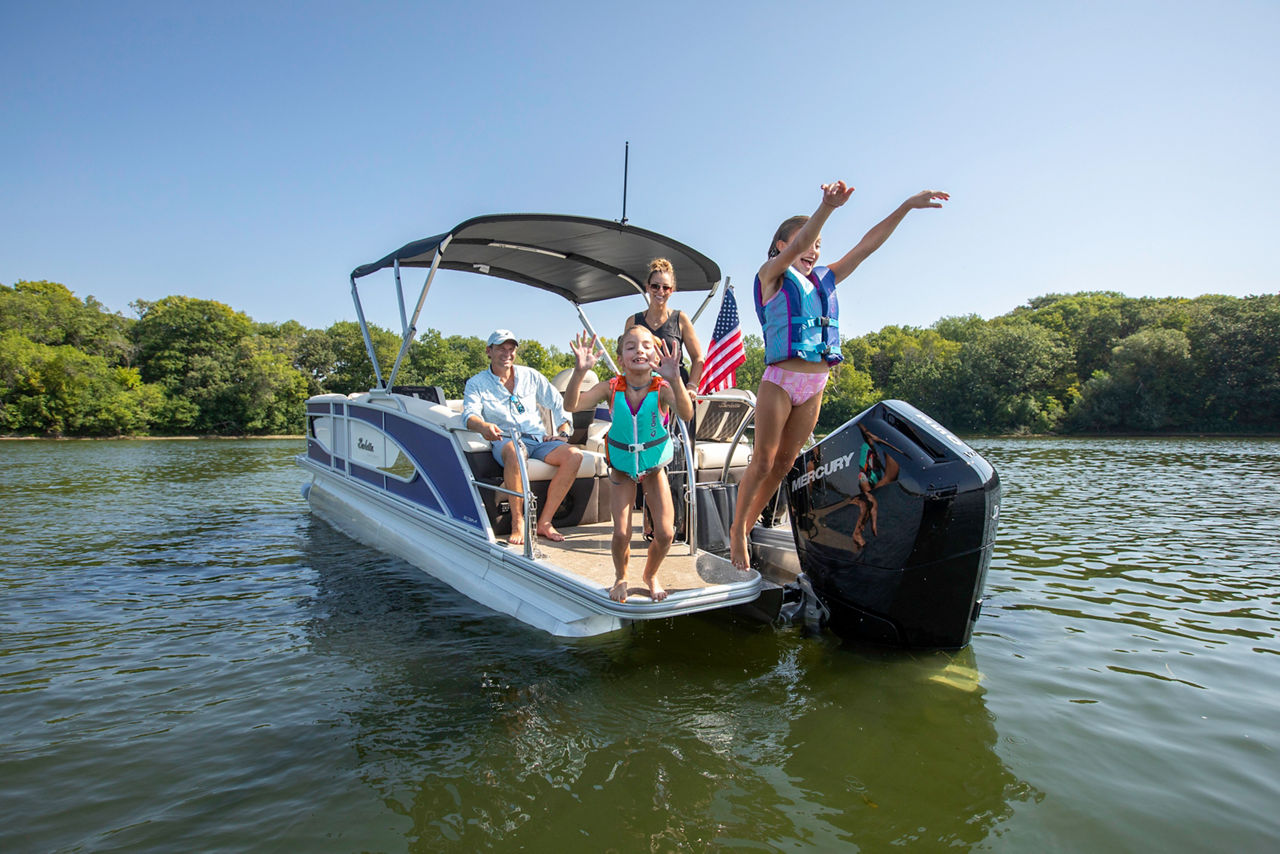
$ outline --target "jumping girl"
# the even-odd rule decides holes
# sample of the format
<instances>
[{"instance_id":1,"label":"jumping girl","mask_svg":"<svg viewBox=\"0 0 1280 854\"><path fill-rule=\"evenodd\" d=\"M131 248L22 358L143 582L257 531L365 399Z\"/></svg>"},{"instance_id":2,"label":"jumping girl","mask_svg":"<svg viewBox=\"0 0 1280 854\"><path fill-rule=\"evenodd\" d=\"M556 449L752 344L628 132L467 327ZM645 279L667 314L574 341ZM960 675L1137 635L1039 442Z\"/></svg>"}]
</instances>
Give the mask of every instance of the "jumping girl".
<instances>
[{"instance_id":1,"label":"jumping girl","mask_svg":"<svg viewBox=\"0 0 1280 854\"><path fill-rule=\"evenodd\" d=\"M927 190L910 197L882 221L871 229L852 250L828 267L817 266L821 243L821 230L831 212L847 201L855 189L840 181L822 186L823 198L814 215L790 217L780 225L770 245L769 258L761 267L755 281L755 305L764 333L766 366L757 394L753 454L740 485L730 536L731 561L741 570L750 568L748 534L790 469L801 448L815 427L830 367L841 361L836 285L849 276L870 254L880 247L912 209L941 207L939 200L948 200L947 193Z\"/></svg>"},{"instance_id":2,"label":"jumping girl","mask_svg":"<svg viewBox=\"0 0 1280 854\"><path fill-rule=\"evenodd\" d=\"M643 574L652 602L661 602L668 594L655 577L674 539L674 511L665 469L673 454L665 418L673 406L678 417L687 420L693 416L693 403L680 376L678 354L641 325L625 329L616 346L621 375L579 394L583 376L598 362L599 340L582 333L570 344L576 363L564 393L564 407L570 411L588 411L607 400L612 412L612 422L606 437L606 457L610 467L610 502L613 524L611 548L616 580L608 595L617 602L627 601L627 576L632 536L632 518L637 484L643 487L647 507L651 509L654 525Z\"/></svg>"}]
</instances>

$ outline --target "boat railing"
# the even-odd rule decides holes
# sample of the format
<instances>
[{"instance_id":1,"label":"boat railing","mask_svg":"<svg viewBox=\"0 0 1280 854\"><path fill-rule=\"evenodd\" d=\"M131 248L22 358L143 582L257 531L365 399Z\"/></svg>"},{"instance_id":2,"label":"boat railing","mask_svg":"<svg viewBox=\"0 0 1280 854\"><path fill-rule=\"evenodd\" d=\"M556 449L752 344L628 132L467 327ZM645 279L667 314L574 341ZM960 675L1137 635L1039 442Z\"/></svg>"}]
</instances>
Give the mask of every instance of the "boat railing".
<instances>
[{"instance_id":1,"label":"boat railing","mask_svg":"<svg viewBox=\"0 0 1280 854\"><path fill-rule=\"evenodd\" d=\"M683 492L680 498L686 509L686 536L690 555L697 555L697 498L695 461L688 426L683 419L676 417L672 420L678 425L685 462L685 474Z\"/></svg>"},{"instance_id":2,"label":"boat railing","mask_svg":"<svg viewBox=\"0 0 1280 854\"><path fill-rule=\"evenodd\" d=\"M510 496L522 498L524 503L525 533L523 544L524 556L531 560L535 557L533 547L536 531L536 497L533 492L524 454L516 454L523 491L512 490L501 484L490 484L478 479L473 474L471 480L476 487L487 489ZM519 430L514 429L501 431L501 436L511 439L518 447L522 435ZM474 432L464 427L450 428L456 432Z\"/></svg>"},{"instance_id":3,"label":"boat railing","mask_svg":"<svg viewBox=\"0 0 1280 854\"><path fill-rule=\"evenodd\" d=\"M749 408L733 437L722 468L719 480L727 484L734 454L741 443L742 438L748 428L752 428L756 409L756 402L752 400L744 400L743 403Z\"/></svg>"},{"instance_id":4,"label":"boat railing","mask_svg":"<svg viewBox=\"0 0 1280 854\"><path fill-rule=\"evenodd\" d=\"M749 410L735 433L726 456L719 478L721 482L727 483L733 460L734 453L742 442L742 438L748 429L754 429L754 420L757 408L755 401L745 401ZM807 450L815 443L815 435L811 432L802 447L802 451ZM779 501L786 482L778 490L780 491L770 500L774 502Z\"/></svg>"}]
</instances>

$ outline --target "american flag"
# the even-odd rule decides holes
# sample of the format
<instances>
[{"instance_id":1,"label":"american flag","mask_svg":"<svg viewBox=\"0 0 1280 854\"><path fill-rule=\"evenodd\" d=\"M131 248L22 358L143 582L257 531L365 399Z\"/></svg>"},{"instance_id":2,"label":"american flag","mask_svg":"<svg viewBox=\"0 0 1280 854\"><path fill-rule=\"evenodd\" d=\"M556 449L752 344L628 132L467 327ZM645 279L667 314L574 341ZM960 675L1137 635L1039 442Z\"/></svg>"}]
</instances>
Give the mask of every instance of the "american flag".
<instances>
[{"instance_id":1,"label":"american flag","mask_svg":"<svg viewBox=\"0 0 1280 854\"><path fill-rule=\"evenodd\" d=\"M732 286L726 287L699 383L698 394L705 394L733 387L736 381L736 369L745 363L746 357L742 336L739 316Z\"/></svg>"}]
</instances>

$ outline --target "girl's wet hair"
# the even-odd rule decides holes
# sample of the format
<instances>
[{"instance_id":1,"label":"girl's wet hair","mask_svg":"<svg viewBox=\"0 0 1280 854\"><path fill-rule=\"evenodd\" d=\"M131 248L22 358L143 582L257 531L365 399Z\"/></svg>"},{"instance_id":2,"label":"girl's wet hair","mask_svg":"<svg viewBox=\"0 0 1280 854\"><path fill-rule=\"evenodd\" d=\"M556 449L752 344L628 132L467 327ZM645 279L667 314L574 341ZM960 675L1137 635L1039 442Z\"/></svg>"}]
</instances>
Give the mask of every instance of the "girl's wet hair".
<instances>
[{"instance_id":1,"label":"girl's wet hair","mask_svg":"<svg viewBox=\"0 0 1280 854\"><path fill-rule=\"evenodd\" d=\"M649 263L645 279L645 286L648 287L652 278L653 273L657 272L669 274L673 291L676 286L676 276L674 268L671 262L667 259L662 257L652 259Z\"/></svg>"},{"instance_id":2,"label":"girl's wet hair","mask_svg":"<svg viewBox=\"0 0 1280 854\"><path fill-rule=\"evenodd\" d=\"M637 324L627 328L617 340L615 349L617 357L621 357L623 348L623 344L628 335L634 334L639 337L648 337L653 343L656 349L658 345L658 341L655 335L646 327Z\"/></svg>"},{"instance_id":3,"label":"girl's wet hair","mask_svg":"<svg viewBox=\"0 0 1280 854\"><path fill-rule=\"evenodd\" d=\"M770 244L768 257L773 258L781 253L776 244L780 241L789 242L792 237L810 218L806 215L797 215L787 219L779 226Z\"/></svg>"}]
</instances>

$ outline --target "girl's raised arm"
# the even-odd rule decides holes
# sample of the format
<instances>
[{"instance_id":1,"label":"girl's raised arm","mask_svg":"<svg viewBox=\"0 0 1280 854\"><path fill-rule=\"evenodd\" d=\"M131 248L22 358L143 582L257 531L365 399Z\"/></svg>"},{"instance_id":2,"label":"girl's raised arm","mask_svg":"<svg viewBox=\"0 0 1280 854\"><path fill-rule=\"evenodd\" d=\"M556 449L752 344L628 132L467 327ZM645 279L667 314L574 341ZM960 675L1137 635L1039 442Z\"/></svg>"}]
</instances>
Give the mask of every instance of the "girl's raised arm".
<instances>
[{"instance_id":1,"label":"girl's raised arm","mask_svg":"<svg viewBox=\"0 0 1280 854\"><path fill-rule=\"evenodd\" d=\"M677 357L678 348L668 346L666 342L658 341L659 358L658 373L667 383L660 390L659 400L670 406L674 406L680 418L687 421L693 417L693 403L684 384L681 380L679 372L680 363Z\"/></svg>"},{"instance_id":2,"label":"girl's raised arm","mask_svg":"<svg viewBox=\"0 0 1280 854\"><path fill-rule=\"evenodd\" d=\"M822 185L823 199L814 213L783 247L770 247L778 252L762 265L758 274L761 284L763 298L766 302L777 289L778 282L789 266L817 240L826 221L832 211L846 202L855 190L841 181Z\"/></svg>"},{"instance_id":3,"label":"girl's raised arm","mask_svg":"<svg viewBox=\"0 0 1280 854\"><path fill-rule=\"evenodd\" d=\"M589 339L584 331L570 343L570 350L575 357L575 367L566 385L564 396L565 409L572 412L590 410L608 397L609 383L598 383L584 394L580 393L581 383L586 374L599 360L599 353L603 352L597 335Z\"/></svg>"},{"instance_id":4,"label":"girl's raised arm","mask_svg":"<svg viewBox=\"0 0 1280 854\"><path fill-rule=\"evenodd\" d=\"M857 245L841 258L828 265L832 272L837 283L848 277L866 258L882 245L911 210L922 208L941 208L940 200L944 201L950 199L946 192L927 190L916 194L906 200L891 214L867 232Z\"/></svg>"}]
</instances>

